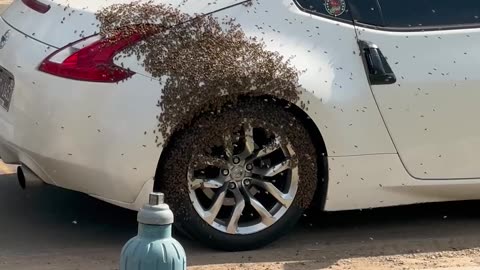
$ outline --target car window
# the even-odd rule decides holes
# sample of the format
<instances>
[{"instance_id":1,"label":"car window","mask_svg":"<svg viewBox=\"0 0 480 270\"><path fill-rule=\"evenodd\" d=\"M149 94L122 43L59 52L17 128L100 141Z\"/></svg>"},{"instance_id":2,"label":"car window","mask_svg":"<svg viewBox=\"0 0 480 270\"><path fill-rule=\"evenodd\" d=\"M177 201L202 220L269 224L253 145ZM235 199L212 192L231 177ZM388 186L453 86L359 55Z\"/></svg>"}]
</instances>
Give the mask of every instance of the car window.
<instances>
[{"instance_id":1,"label":"car window","mask_svg":"<svg viewBox=\"0 0 480 270\"><path fill-rule=\"evenodd\" d=\"M362 23L386 27L399 28L410 28L412 27L421 28L468 25L480 23L480 0L401 0L350 0L350 4L355 20Z\"/></svg>"},{"instance_id":2,"label":"car window","mask_svg":"<svg viewBox=\"0 0 480 270\"><path fill-rule=\"evenodd\" d=\"M296 2L304 11L318 15L327 17L339 20L348 22L352 23L352 20L348 6L346 0L296 0Z\"/></svg>"}]
</instances>

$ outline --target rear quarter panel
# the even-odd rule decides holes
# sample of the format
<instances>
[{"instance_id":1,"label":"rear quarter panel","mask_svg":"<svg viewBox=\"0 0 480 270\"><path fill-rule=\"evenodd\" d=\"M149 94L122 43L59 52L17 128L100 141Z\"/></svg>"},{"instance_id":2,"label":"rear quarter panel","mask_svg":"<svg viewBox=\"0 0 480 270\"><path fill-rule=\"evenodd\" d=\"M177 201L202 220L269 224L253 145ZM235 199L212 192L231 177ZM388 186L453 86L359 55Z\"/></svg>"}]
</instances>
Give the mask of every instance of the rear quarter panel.
<instances>
[{"instance_id":1,"label":"rear quarter panel","mask_svg":"<svg viewBox=\"0 0 480 270\"><path fill-rule=\"evenodd\" d=\"M360 155L386 153L396 153L395 149L382 120L369 86L360 55L353 26L308 14L300 10L292 0L283 0L279 1L254 1L252 6L240 5L212 14L219 21L228 18L235 18L247 36L256 38L264 43L267 50L278 52L287 59L291 58L292 64L299 70L303 71L300 77L301 99L298 104L305 103L305 111L315 123L321 132L326 144L329 156ZM150 76L142 67L142 61L137 61L136 56L120 60L123 64L140 73Z\"/></svg>"},{"instance_id":2,"label":"rear quarter panel","mask_svg":"<svg viewBox=\"0 0 480 270\"><path fill-rule=\"evenodd\" d=\"M95 13L100 10L111 5L130 3L134 1L130 0L39 0L42 2L50 5L50 9L47 13L42 14L28 7L20 0L14 0L7 10L1 16L12 26L23 33L54 47L62 47L70 43L99 32L99 23L96 19ZM158 4L164 4L175 7L189 14L204 14L237 3L244 1L242 0L224 0L211 2L191 0L155 0L151 3ZM137 3L142 3L147 2L147 0L141 0Z\"/></svg>"}]
</instances>

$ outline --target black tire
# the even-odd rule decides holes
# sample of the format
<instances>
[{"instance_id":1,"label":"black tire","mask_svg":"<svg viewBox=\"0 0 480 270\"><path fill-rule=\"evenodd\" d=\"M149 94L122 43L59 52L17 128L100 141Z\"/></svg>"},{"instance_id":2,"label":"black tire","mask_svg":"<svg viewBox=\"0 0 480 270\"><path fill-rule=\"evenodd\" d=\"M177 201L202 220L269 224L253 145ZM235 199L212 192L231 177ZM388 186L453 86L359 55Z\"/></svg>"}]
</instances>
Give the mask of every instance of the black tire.
<instances>
[{"instance_id":1,"label":"black tire","mask_svg":"<svg viewBox=\"0 0 480 270\"><path fill-rule=\"evenodd\" d=\"M308 132L299 120L283 107L269 100L250 100L239 102L235 105L228 106L220 111L205 114L196 119L190 127L176 134L166 149L157 174L157 179L160 190L166 194L166 201L172 209L175 215L175 224L182 231L212 248L230 251L250 250L264 246L286 234L296 223L304 211L311 204L317 185L317 172L316 151ZM230 130L239 121L247 120L256 122L286 138L294 150L298 164L298 189L291 205L281 218L267 228L253 234L243 235L226 233L212 227L201 218L193 206L189 194L189 187L187 181L187 174L194 150L200 145L214 142L216 134Z\"/></svg>"}]
</instances>

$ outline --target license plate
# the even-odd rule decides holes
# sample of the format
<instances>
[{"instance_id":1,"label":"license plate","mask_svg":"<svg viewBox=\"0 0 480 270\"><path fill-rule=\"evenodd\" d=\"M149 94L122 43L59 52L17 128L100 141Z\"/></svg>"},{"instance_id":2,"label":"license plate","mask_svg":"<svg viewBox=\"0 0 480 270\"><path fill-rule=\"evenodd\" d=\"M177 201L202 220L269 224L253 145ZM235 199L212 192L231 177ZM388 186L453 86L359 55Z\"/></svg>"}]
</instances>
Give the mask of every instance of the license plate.
<instances>
[{"instance_id":1,"label":"license plate","mask_svg":"<svg viewBox=\"0 0 480 270\"><path fill-rule=\"evenodd\" d=\"M4 109L9 110L10 103L14 88L14 78L13 74L12 74L4 68L0 66L0 104Z\"/></svg>"}]
</instances>

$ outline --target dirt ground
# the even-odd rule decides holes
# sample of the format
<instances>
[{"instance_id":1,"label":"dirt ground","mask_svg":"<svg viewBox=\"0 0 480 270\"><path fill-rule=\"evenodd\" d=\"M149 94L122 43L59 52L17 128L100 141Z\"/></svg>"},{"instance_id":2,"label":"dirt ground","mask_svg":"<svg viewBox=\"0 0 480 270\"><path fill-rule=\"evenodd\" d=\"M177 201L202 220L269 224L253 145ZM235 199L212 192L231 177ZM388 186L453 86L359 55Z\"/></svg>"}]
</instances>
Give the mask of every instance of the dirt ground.
<instances>
[{"instance_id":1,"label":"dirt ground","mask_svg":"<svg viewBox=\"0 0 480 270\"><path fill-rule=\"evenodd\" d=\"M304 216L295 230L270 246L257 251L228 253L209 250L200 244L181 237L177 237L187 250L189 270L224 270L257 269L262 270L371 269L375 270L418 269L480 269L480 214L476 211L480 206L479 202L463 202L338 213L320 213L312 211ZM102 202L82 194L48 186L39 187L23 191L17 185L15 175L2 175L0 181L0 269L13 270L74 270L79 269L102 270L118 269L119 252L124 243L136 233L135 213Z\"/></svg>"},{"instance_id":2,"label":"dirt ground","mask_svg":"<svg viewBox=\"0 0 480 270\"><path fill-rule=\"evenodd\" d=\"M11 0L0 0L0 12L4 12L2 11L7 7L5 6L9 6L7 5L13 1Z\"/></svg>"}]
</instances>

